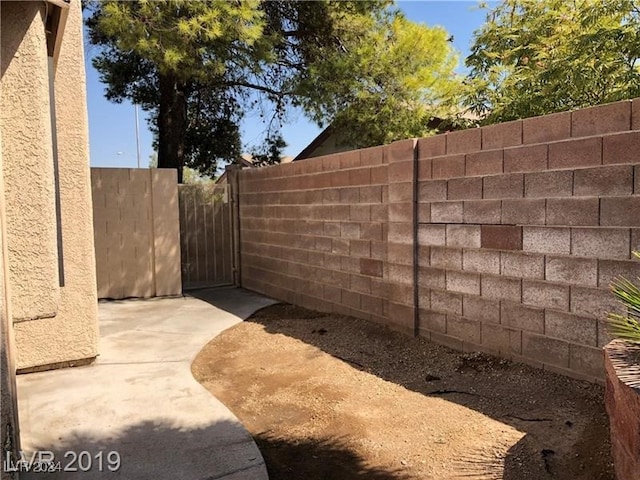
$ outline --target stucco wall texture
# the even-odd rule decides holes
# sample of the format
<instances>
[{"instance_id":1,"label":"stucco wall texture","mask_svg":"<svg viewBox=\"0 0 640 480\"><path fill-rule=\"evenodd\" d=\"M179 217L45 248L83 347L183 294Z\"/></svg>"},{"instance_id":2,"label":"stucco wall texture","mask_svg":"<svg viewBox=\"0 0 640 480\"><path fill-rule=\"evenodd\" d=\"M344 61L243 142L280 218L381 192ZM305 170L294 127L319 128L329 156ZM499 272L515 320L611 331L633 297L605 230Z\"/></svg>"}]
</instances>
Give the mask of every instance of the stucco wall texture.
<instances>
[{"instance_id":1,"label":"stucco wall texture","mask_svg":"<svg viewBox=\"0 0 640 480\"><path fill-rule=\"evenodd\" d=\"M6 2L2 4L2 30L0 34L2 77L0 85L0 97L5 186L5 195L7 206L7 241L10 258L9 269L9 281L12 285L12 304L14 321L56 316L58 310L59 294L55 213L55 197L49 97L48 62L45 31L43 27L44 2Z\"/></svg>"},{"instance_id":2,"label":"stucco wall texture","mask_svg":"<svg viewBox=\"0 0 640 480\"><path fill-rule=\"evenodd\" d=\"M7 237L16 360L16 368L22 371L84 362L98 355L97 305L88 143L88 125L86 105L81 3L73 0L70 5L55 73L55 129L57 140L62 264L64 283L59 276L54 160L47 49L44 21L45 4L40 2L2 2L2 35L1 126L7 219Z\"/></svg>"},{"instance_id":3,"label":"stucco wall texture","mask_svg":"<svg viewBox=\"0 0 640 480\"><path fill-rule=\"evenodd\" d=\"M6 217L4 197L0 194L0 443L3 448L3 452L17 453L19 441L17 398L15 379L15 353L13 329L7 281L8 275L6 239ZM4 181L1 167L0 170L0 191L4 190ZM13 478L10 473L2 473L2 480ZM0 135L0 167L2 164L2 141Z\"/></svg>"},{"instance_id":4,"label":"stucco wall texture","mask_svg":"<svg viewBox=\"0 0 640 480\"><path fill-rule=\"evenodd\" d=\"M159 296L180 295L182 291L180 255L180 239L177 177L175 170L159 169L136 169L92 168L91 173L93 193L94 224L98 297L114 299L133 297L145 298Z\"/></svg>"},{"instance_id":5,"label":"stucco wall texture","mask_svg":"<svg viewBox=\"0 0 640 480\"><path fill-rule=\"evenodd\" d=\"M71 2L55 75L55 107L59 169L64 286L60 288L59 308L55 317L32 321L16 323L15 330L18 358L18 368L23 369L43 365L76 361L95 357L98 353L97 305L93 238L92 210L88 142L88 127L81 10L79 2ZM53 278L58 281L57 263ZM69 79L73 79L73 89L69 84ZM50 220L56 221L53 215Z\"/></svg>"}]
</instances>

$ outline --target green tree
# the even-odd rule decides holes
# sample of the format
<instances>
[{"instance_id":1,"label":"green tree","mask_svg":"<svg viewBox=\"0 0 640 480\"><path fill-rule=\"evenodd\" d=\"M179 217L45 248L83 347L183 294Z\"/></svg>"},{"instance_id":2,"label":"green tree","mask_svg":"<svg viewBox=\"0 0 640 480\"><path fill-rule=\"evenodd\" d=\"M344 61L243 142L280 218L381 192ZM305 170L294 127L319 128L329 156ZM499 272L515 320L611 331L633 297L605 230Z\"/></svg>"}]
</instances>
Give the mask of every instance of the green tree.
<instances>
[{"instance_id":1,"label":"green tree","mask_svg":"<svg viewBox=\"0 0 640 480\"><path fill-rule=\"evenodd\" d=\"M96 1L88 4L91 14L87 20L91 42L102 47L101 53L92 60L107 87L106 95L109 100L121 101L127 98L153 112L158 154L158 166L164 168L177 168L180 182L184 162L196 164L211 153L230 161L238 152L239 133L234 118L239 109L236 99L227 93L224 87L228 65L237 59L242 61L262 36L263 22L261 12L256 8L257 2L141 1L134 2ZM189 137L197 141L187 143Z\"/></svg>"},{"instance_id":2,"label":"green tree","mask_svg":"<svg viewBox=\"0 0 640 480\"><path fill-rule=\"evenodd\" d=\"M466 65L471 68L468 84L467 104L490 123L568 110L635 97L640 94L640 12L637 0L505 0L488 14L486 23L476 32L471 54L466 60Z\"/></svg>"},{"instance_id":3,"label":"green tree","mask_svg":"<svg viewBox=\"0 0 640 480\"><path fill-rule=\"evenodd\" d=\"M87 23L92 43L101 47L93 62L106 86L106 97L114 101L129 99L150 111L156 135L159 167L181 168L184 164L210 175L215 172L217 161L234 161L240 154L239 123L245 113L257 109L266 121L267 152L278 146L278 127L285 119L290 107L297 107L319 124L335 121L346 140L353 139L361 146L383 143L397 138L427 133L426 123L431 116L449 112L456 83L452 76L455 58L444 31L410 23L386 0L354 1L188 1L180 0L123 2L110 0L90 2Z\"/></svg>"},{"instance_id":4,"label":"green tree","mask_svg":"<svg viewBox=\"0 0 640 480\"><path fill-rule=\"evenodd\" d=\"M217 177L213 177L203 174L199 171L188 167L184 167L182 173L182 184L211 184L215 183ZM148 167L151 168L158 168L158 157L155 152L150 155Z\"/></svg>"},{"instance_id":5,"label":"green tree","mask_svg":"<svg viewBox=\"0 0 640 480\"><path fill-rule=\"evenodd\" d=\"M437 27L433 28L411 22L402 15L396 15L386 23L377 23L375 18L370 19L371 25L349 40L349 56L337 51L325 56L325 61L312 70L302 87L320 93L326 101L317 105L307 105L312 117L319 125L327 118L331 119L334 132L338 133L342 142L359 147L364 147L381 144L404 138L424 136L429 133L428 123L435 118L450 119L458 113L460 85L453 72L457 64L458 59L448 41L449 35L444 29ZM336 71L344 76L344 81L335 82ZM303 102L314 98L308 94ZM350 30L345 26L345 35Z\"/></svg>"},{"instance_id":6,"label":"green tree","mask_svg":"<svg viewBox=\"0 0 640 480\"><path fill-rule=\"evenodd\" d=\"M283 138L280 135L272 137L266 138L264 143L261 148L252 150L250 153L253 166L263 166L279 164L281 161L282 155L282 151L287 145Z\"/></svg>"}]
</instances>

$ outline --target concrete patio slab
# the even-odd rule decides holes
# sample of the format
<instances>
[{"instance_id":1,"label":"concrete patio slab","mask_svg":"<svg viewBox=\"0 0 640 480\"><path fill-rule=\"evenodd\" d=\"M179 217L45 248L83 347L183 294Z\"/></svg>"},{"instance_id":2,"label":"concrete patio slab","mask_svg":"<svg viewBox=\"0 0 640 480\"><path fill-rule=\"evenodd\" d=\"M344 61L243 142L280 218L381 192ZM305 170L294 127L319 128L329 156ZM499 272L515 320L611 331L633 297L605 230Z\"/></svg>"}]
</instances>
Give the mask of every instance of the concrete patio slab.
<instances>
[{"instance_id":1,"label":"concrete patio slab","mask_svg":"<svg viewBox=\"0 0 640 480\"><path fill-rule=\"evenodd\" d=\"M189 297L130 300L101 303L99 308L101 355L93 365L18 376L18 395L22 446L24 451L53 451L62 468L68 466L79 470L44 474L23 474L21 478L144 479L188 479L263 480L268 478L263 458L249 433L229 410L192 378L190 367L193 359L207 342L224 330L240 322L259 309L278 302L241 289L221 288L195 292ZM119 457L121 465L116 471L111 471Z\"/></svg>"}]
</instances>

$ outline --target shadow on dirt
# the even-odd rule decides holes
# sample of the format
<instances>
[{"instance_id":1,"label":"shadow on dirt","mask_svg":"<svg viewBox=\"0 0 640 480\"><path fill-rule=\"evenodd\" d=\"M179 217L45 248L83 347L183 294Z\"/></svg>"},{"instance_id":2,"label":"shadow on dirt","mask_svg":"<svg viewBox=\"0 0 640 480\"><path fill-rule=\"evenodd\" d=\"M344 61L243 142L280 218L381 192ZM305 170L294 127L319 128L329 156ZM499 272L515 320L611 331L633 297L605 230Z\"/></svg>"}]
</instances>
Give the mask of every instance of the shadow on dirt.
<instances>
[{"instance_id":1,"label":"shadow on dirt","mask_svg":"<svg viewBox=\"0 0 640 480\"><path fill-rule=\"evenodd\" d=\"M353 479L382 480L407 480L411 478L399 470L388 470L366 465L365 461L357 453L350 449L339 439L308 440L293 442L274 437L264 433L255 436L255 440L265 459L271 480L288 479L323 480L349 480Z\"/></svg>"},{"instance_id":2,"label":"shadow on dirt","mask_svg":"<svg viewBox=\"0 0 640 480\"><path fill-rule=\"evenodd\" d=\"M89 431L80 431L69 437L61 438L52 445L36 445L35 450L55 452L55 462L60 461L62 468L74 459L65 452L88 452L69 467L77 468L78 472L23 473L20 478L28 480L39 479L53 480L75 478L86 480L117 478L136 480L239 478L266 479L260 472L264 472L264 465L259 455L246 459L247 452L252 452L243 444L230 444L224 441L230 430L242 429L239 424L231 422L220 422L200 428L185 428L173 426L160 422L147 421L132 425L124 431L114 436L102 436ZM277 457L278 461L268 463L269 478L346 480L359 478L375 480L402 480L408 478L397 472L368 467L358 455L344 446L339 439L298 442L294 443L275 437L266 432L257 435L255 440L265 457ZM290 467L302 458L306 458L306 471ZM99 464L97 455L101 452L102 456ZM186 446L200 445L198 449Z\"/></svg>"},{"instance_id":3,"label":"shadow on dirt","mask_svg":"<svg viewBox=\"0 0 640 480\"><path fill-rule=\"evenodd\" d=\"M456 478L551 479L584 480L613 479L607 418L602 400L604 391L601 387L487 355L456 352L420 338L411 338L378 325L354 318L317 312L286 304L279 304L259 311L248 320L263 326L268 333L286 335L312 345L360 370L424 395L439 397L474 410L513 427L526 434L519 442L511 447L506 458L494 461L482 452L470 452L454 467ZM300 478L320 479L329 477L300 474ZM269 464L270 451L264 449ZM275 479L291 477L276 475Z\"/></svg>"}]
</instances>

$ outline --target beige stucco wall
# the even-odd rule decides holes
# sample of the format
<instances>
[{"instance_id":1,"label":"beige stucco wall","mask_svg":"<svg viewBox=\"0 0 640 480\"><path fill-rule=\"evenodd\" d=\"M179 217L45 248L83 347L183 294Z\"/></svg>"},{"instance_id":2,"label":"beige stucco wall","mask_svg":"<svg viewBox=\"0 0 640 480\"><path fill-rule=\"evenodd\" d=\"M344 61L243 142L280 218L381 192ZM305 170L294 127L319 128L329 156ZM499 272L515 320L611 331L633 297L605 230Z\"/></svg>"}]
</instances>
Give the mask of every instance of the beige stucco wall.
<instances>
[{"instance_id":1,"label":"beige stucco wall","mask_svg":"<svg viewBox=\"0 0 640 480\"><path fill-rule=\"evenodd\" d=\"M4 197L0 194L0 445L2 445L3 457L8 452L16 453L19 448L19 427L15 378L15 352L12 317L11 312L9 286L6 280L8 276L6 240L6 225ZM0 135L0 193L4 188L4 184L2 172L2 143ZM3 478L13 478L8 474L3 474Z\"/></svg>"},{"instance_id":2,"label":"beige stucco wall","mask_svg":"<svg viewBox=\"0 0 640 480\"><path fill-rule=\"evenodd\" d=\"M48 62L45 31L43 27L44 2L3 2L1 10L2 26L0 36L2 75L0 82L0 112L4 162L5 194L7 209L7 243L9 254L9 281L12 286L12 305L14 321L56 316L59 300L54 185L49 97Z\"/></svg>"},{"instance_id":3,"label":"beige stucco wall","mask_svg":"<svg viewBox=\"0 0 640 480\"><path fill-rule=\"evenodd\" d=\"M73 0L69 6L69 11L55 74L55 118L58 154L64 284L60 287L55 199L54 160L46 39L43 21L44 2L2 2L2 92L1 97L3 151L11 296L16 352L16 368L29 370L36 367L68 365L94 358L98 353L97 307L88 144L88 131L81 10L80 2Z\"/></svg>"},{"instance_id":4,"label":"beige stucco wall","mask_svg":"<svg viewBox=\"0 0 640 480\"><path fill-rule=\"evenodd\" d=\"M97 305L93 232L86 93L81 7L78 1L71 2L55 74L55 104L60 190L64 284L60 289L59 308L56 317L15 324L15 331L18 354L18 368L24 368L62 362L71 362L95 357L98 353Z\"/></svg>"},{"instance_id":5,"label":"beige stucco wall","mask_svg":"<svg viewBox=\"0 0 640 480\"><path fill-rule=\"evenodd\" d=\"M131 297L146 298L156 296L179 295L182 290L180 256L180 241L178 195L176 171L171 169L142 169L92 168L91 172L93 193L94 225L98 297L116 299Z\"/></svg>"}]
</instances>

